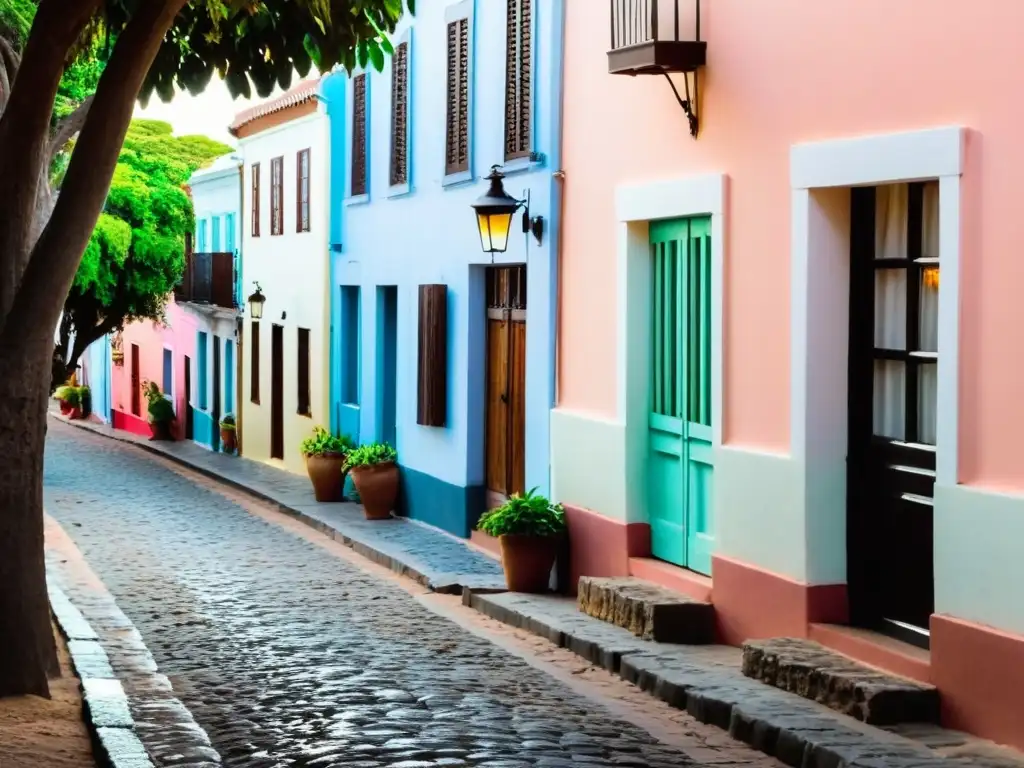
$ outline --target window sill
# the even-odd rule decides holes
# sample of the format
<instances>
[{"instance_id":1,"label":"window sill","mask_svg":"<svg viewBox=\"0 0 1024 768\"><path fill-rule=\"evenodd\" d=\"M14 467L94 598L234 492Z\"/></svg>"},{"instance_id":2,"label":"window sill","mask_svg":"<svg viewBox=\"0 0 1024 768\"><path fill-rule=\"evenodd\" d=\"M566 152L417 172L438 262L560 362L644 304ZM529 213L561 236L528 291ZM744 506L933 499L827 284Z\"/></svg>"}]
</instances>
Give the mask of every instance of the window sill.
<instances>
[{"instance_id":1,"label":"window sill","mask_svg":"<svg viewBox=\"0 0 1024 768\"><path fill-rule=\"evenodd\" d=\"M546 157L540 153L532 153L527 157L523 157L512 160L506 161L502 167L502 171L506 177L532 172L541 169L546 166Z\"/></svg>"},{"instance_id":2,"label":"window sill","mask_svg":"<svg viewBox=\"0 0 1024 768\"><path fill-rule=\"evenodd\" d=\"M345 204L348 206L364 205L370 203L370 198L368 194L365 194L346 198Z\"/></svg>"},{"instance_id":3,"label":"window sill","mask_svg":"<svg viewBox=\"0 0 1024 768\"><path fill-rule=\"evenodd\" d=\"M442 187L447 188L462 186L467 185L475 181L472 169L464 171L447 175L442 179Z\"/></svg>"},{"instance_id":4,"label":"window sill","mask_svg":"<svg viewBox=\"0 0 1024 768\"><path fill-rule=\"evenodd\" d=\"M388 199L400 199L412 195L415 190L409 183L402 184L391 186L387 194Z\"/></svg>"}]
</instances>

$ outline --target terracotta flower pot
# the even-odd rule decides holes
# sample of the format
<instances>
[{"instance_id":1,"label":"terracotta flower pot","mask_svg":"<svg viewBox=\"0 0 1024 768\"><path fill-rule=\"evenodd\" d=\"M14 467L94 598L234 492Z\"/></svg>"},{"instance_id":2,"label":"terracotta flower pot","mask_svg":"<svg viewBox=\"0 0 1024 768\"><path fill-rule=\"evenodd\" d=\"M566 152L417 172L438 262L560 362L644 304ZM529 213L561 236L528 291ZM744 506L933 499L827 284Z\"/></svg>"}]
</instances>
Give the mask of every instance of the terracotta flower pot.
<instances>
[{"instance_id":1,"label":"terracotta flower pot","mask_svg":"<svg viewBox=\"0 0 1024 768\"><path fill-rule=\"evenodd\" d=\"M222 447L225 452L234 453L237 446L235 429L229 429L221 428L220 433Z\"/></svg>"},{"instance_id":2,"label":"terracotta flower pot","mask_svg":"<svg viewBox=\"0 0 1024 768\"><path fill-rule=\"evenodd\" d=\"M82 418L82 409L77 406L71 408L68 414L69 419L76 420Z\"/></svg>"},{"instance_id":3,"label":"terracotta flower pot","mask_svg":"<svg viewBox=\"0 0 1024 768\"><path fill-rule=\"evenodd\" d=\"M171 426L170 422L164 421L150 422L151 440L164 441L169 441L173 440L173 435L171 431Z\"/></svg>"},{"instance_id":4,"label":"terracotta flower pot","mask_svg":"<svg viewBox=\"0 0 1024 768\"><path fill-rule=\"evenodd\" d=\"M343 500L344 478L343 468L346 456L337 452L332 454L308 455L306 461L307 472L313 485L316 500L322 502L338 502Z\"/></svg>"},{"instance_id":5,"label":"terracotta flower pot","mask_svg":"<svg viewBox=\"0 0 1024 768\"><path fill-rule=\"evenodd\" d=\"M72 410L72 406L65 401L60 399L59 404L60 411L62 415L69 415Z\"/></svg>"},{"instance_id":6,"label":"terracotta flower pot","mask_svg":"<svg viewBox=\"0 0 1024 768\"><path fill-rule=\"evenodd\" d=\"M502 556L502 562L508 589L513 592L530 593L540 593L548 591L551 573L559 547L560 538L510 534L506 534L499 537Z\"/></svg>"},{"instance_id":7,"label":"terracotta flower pot","mask_svg":"<svg viewBox=\"0 0 1024 768\"><path fill-rule=\"evenodd\" d=\"M364 508L366 518L373 520L390 518L397 498L399 483L399 468L393 461L378 464L361 466L351 468L350 473Z\"/></svg>"}]
</instances>

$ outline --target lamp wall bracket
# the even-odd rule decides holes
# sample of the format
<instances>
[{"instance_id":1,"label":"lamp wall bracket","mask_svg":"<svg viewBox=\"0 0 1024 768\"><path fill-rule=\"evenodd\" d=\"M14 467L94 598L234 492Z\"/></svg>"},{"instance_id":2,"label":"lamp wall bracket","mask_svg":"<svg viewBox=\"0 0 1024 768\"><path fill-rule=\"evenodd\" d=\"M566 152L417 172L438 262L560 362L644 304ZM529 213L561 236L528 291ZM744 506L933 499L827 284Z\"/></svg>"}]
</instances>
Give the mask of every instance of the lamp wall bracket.
<instances>
[{"instance_id":1,"label":"lamp wall bracket","mask_svg":"<svg viewBox=\"0 0 1024 768\"><path fill-rule=\"evenodd\" d=\"M531 194L529 188L524 191L524 198L517 202L523 207L522 226L522 230L524 234L532 234L537 241L538 245L542 244L544 229L544 220L542 216L531 216L530 211L530 204Z\"/></svg>"},{"instance_id":2,"label":"lamp wall bracket","mask_svg":"<svg viewBox=\"0 0 1024 768\"><path fill-rule=\"evenodd\" d=\"M691 72L683 72L685 91L685 99L680 93L675 83L667 71L663 73L670 86L677 101L686 115L689 125L689 133L696 140L698 136L700 128L698 112L699 106L699 78L698 69ZM690 81L691 73L693 78L692 99Z\"/></svg>"}]
</instances>

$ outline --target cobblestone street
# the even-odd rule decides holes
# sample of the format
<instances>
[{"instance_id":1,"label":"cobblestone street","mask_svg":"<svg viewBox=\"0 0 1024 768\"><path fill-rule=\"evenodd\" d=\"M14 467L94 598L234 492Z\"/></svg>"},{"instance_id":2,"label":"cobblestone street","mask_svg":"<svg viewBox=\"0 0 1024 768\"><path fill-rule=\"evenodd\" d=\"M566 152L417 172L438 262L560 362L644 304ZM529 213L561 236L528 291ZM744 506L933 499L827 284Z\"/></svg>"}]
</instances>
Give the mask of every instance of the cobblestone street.
<instances>
[{"instance_id":1,"label":"cobblestone street","mask_svg":"<svg viewBox=\"0 0 1024 768\"><path fill-rule=\"evenodd\" d=\"M61 425L50 424L45 477L47 511L60 523L145 641L159 667L228 766L340 766L414 768L433 766L582 766L779 765L736 742L712 747L695 737L692 744L701 758L678 743L666 743L515 655L429 609L400 585L249 511L224 494L198 483L130 446ZM198 757L170 753L160 764L197 764Z\"/></svg>"}]
</instances>

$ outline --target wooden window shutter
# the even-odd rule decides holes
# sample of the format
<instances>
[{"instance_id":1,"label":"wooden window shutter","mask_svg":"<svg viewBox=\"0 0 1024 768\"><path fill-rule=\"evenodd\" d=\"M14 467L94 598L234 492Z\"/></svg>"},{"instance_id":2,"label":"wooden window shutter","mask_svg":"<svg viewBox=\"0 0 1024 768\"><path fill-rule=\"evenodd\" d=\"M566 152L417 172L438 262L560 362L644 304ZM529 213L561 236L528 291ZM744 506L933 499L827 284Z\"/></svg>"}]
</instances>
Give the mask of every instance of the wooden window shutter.
<instances>
[{"instance_id":1,"label":"wooden window shutter","mask_svg":"<svg viewBox=\"0 0 1024 768\"><path fill-rule=\"evenodd\" d=\"M251 167L251 184L252 190L251 211L252 215L251 230L252 237L260 237L260 163L254 163Z\"/></svg>"},{"instance_id":2,"label":"wooden window shutter","mask_svg":"<svg viewBox=\"0 0 1024 768\"><path fill-rule=\"evenodd\" d=\"M449 23L447 27L447 76L446 175L469 170L469 18L463 18Z\"/></svg>"},{"instance_id":3,"label":"wooden window shutter","mask_svg":"<svg viewBox=\"0 0 1024 768\"><path fill-rule=\"evenodd\" d=\"M309 329L299 328L298 333L297 387L297 414L302 415L310 415L310 356L309 343L310 333Z\"/></svg>"},{"instance_id":4,"label":"wooden window shutter","mask_svg":"<svg viewBox=\"0 0 1024 768\"><path fill-rule=\"evenodd\" d=\"M283 156L271 159L271 235L283 235Z\"/></svg>"},{"instance_id":5,"label":"wooden window shutter","mask_svg":"<svg viewBox=\"0 0 1024 768\"><path fill-rule=\"evenodd\" d=\"M532 55L532 0L507 0L506 78L505 145L505 159L510 160L530 156L532 149Z\"/></svg>"},{"instance_id":6,"label":"wooden window shutter","mask_svg":"<svg viewBox=\"0 0 1024 768\"><path fill-rule=\"evenodd\" d=\"M353 115L352 138L352 163L350 196L357 196L367 194L367 163L366 140L367 136L366 125L366 73L353 77Z\"/></svg>"},{"instance_id":7,"label":"wooden window shutter","mask_svg":"<svg viewBox=\"0 0 1024 768\"><path fill-rule=\"evenodd\" d=\"M257 321L252 321L250 343L251 347L250 356L251 367L250 372L250 384L251 402L255 404L260 404L260 323Z\"/></svg>"},{"instance_id":8,"label":"wooden window shutter","mask_svg":"<svg viewBox=\"0 0 1024 768\"><path fill-rule=\"evenodd\" d=\"M306 148L297 154L296 169L296 232L310 232L310 149Z\"/></svg>"},{"instance_id":9,"label":"wooden window shutter","mask_svg":"<svg viewBox=\"0 0 1024 768\"><path fill-rule=\"evenodd\" d=\"M418 390L417 424L425 426L442 427L446 425L447 381L447 284L426 284L419 286Z\"/></svg>"},{"instance_id":10,"label":"wooden window shutter","mask_svg":"<svg viewBox=\"0 0 1024 768\"><path fill-rule=\"evenodd\" d=\"M392 97L391 132L390 184L394 186L408 183L408 57L409 45L407 41L396 46L392 61Z\"/></svg>"}]
</instances>

